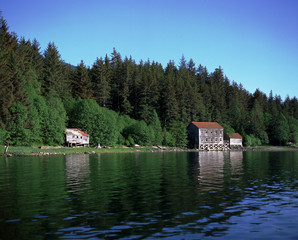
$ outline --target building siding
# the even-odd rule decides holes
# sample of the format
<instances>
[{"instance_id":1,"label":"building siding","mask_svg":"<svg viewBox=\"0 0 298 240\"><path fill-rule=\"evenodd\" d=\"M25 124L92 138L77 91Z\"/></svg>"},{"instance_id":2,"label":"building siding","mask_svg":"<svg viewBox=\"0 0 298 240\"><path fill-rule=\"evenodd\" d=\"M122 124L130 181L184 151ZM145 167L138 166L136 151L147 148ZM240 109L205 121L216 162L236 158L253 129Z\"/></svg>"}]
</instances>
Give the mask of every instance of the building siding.
<instances>
[{"instance_id":1,"label":"building siding","mask_svg":"<svg viewBox=\"0 0 298 240\"><path fill-rule=\"evenodd\" d=\"M80 130L76 129L66 129L65 133L66 135L66 145L69 146L89 146L89 135L85 133Z\"/></svg>"},{"instance_id":2,"label":"building siding","mask_svg":"<svg viewBox=\"0 0 298 240\"><path fill-rule=\"evenodd\" d=\"M223 132L223 128L219 125L217 124L219 128L201 128L197 126L200 124L196 124L192 123L188 126L189 146L189 147L194 148L201 148L215 146L220 146L224 144ZM208 123L203 123L205 124L201 124L204 126L208 125ZM209 124L212 125L217 125L213 123L212 123Z\"/></svg>"}]
</instances>

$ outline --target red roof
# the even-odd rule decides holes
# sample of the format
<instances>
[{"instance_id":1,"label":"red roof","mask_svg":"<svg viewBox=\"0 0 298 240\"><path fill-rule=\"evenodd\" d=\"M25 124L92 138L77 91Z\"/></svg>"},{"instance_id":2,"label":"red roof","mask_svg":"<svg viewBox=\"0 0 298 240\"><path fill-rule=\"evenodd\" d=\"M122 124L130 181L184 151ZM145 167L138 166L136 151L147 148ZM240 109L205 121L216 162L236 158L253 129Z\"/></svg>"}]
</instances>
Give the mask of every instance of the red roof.
<instances>
[{"instance_id":1,"label":"red roof","mask_svg":"<svg viewBox=\"0 0 298 240\"><path fill-rule=\"evenodd\" d=\"M239 133L235 133L233 134L228 134L230 138L235 138L242 139L242 137Z\"/></svg>"},{"instance_id":2,"label":"red roof","mask_svg":"<svg viewBox=\"0 0 298 240\"><path fill-rule=\"evenodd\" d=\"M216 122L192 122L192 125L193 123L196 127L200 128L215 129L223 129L223 127Z\"/></svg>"},{"instance_id":3,"label":"red roof","mask_svg":"<svg viewBox=\"0 0 298 240\"><path fill-rule=\"evenodd\" d=\"M77 131L82 135L84 136L88 136L90 135L78 129L74 129Z\"/></svg>"}]
</instances>

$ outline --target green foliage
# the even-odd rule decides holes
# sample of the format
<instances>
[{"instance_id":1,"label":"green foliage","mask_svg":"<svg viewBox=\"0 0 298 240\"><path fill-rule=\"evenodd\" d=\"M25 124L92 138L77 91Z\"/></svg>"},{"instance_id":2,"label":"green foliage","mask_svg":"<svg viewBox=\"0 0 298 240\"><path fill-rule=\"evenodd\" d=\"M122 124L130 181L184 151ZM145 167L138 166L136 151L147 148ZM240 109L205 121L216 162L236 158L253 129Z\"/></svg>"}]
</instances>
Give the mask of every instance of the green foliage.
<instances>
[{"instance_id":1,"label":"green foliage","mask_svg":"<svg viewBox=\"0 0 298 240\"><path fill-rule=\"evenodd\" d=\"M23 145L29 145L29 139L30 133L29 129L25 129L25 122L28 113L26 107L21 104L22 103L16 102L15 102L10 109L12 117L12 121L9 128L10 132L11 144L14 145L18 146Z\"/></svg>"},{"instance_id":2,"label":"green foliage","mask_svg":"<svg viewBox=\"0 0 298 240\"><path fill-rule=\"evenodd\" d=\"M65 110L62 102L59 98L51 97L50 97L47 102L47 119L42 120L45 123L43 127L43 140L45 144L50 145L59 145L63 143L64 141L64 133L66 126L66 119L67 119Z\"/></svg>"},{"instance_id":3,"label":"green foliage","mask_svg":"<svg viewBox=\"0 0 298 240\"><path fill-rule=\"evenodd\" d=\"M154 140L154 132L152 128L147 126L147 124L143 121L139 121L134 124L125 128L123 131L124 136L128 139L130 136L134 141L135 143L141 145L141 146L145 146L152 145L152 141Z\"/></svg>"},{"instance_id":4,"label":"green foliage","mask_svg":"<svg viewBox=\"0 0 298 240\"><path fill-rule=\"evenodd\" d=\"M298 142L298 120L292 117L289 117L289 121L288 119L289 125L289 129L290 131L289 136L291 141L297 144Z\"/></svg>"},{"instance_id":5,"label":"green foliage","mask_svg":"<svg viewBox=\"0 0 298 240\"><path fill-rule=\"evenodd\" d=\"M224 137L225 139L229 139L229 138L228 134L232 134L236 132L235 131L230 125L224 123L220 123L220 124L224 129Z\"/></svg>"},{"instance_id":6,"label":"green foliage","mask_svg":"<svg viewBox=\"0 0 298 240\"><path fill-rule=\"evenodd\" d=\"M65 67L58 50L54 43L50 42L47 47L44 53L43 79L42 80L42 89L45 96L56 94L62 99L66 99L70 98L71 94L71 90L69 81L65 73Z\"/></svg>"},{"instance_id":7,"label":"green foliage","mask_svg":"<svg viewBox=\"0 0 298 240\"><path fill-rule=\"evenodd\" d=\"M4 130L0 127L0 144L6 144L6 143L9 138L9 132Z\"/></svg>"},{"instance_id":8,"label":"green foliage","mask_svg":"<svg viewBox=\"0 0 298 240\"><path fill-rule=\"evenodd\" d=\"M165 146L175 147L176 145L176 140L171 133L172 132L164 132L163 135L163 140L162 144Z\"/></svg>"},{"instance_id":9,"label":"green foliage","mask_svg":"<svg viewBox=\"0 0 298 240\"><path fill-rule=\"evenodd\" d=\"M252 134L248 135L244 135L244 146L260 146L262 144L260 139L256 137Z\"/></svg>"},{"instance_id":10,"label":"green foliage","mask_svg":"<svg viewBox=\"0 0 298 240\"><path fill-rule=\"evenodd\" d=\"M162 137L162 129L160 121L157 114L155 110L154 110L151 116L150 123L151 124L149 126L153 129L154 133L154 137L152 141L152 144L155 145L161 145L162 143L163 138Z\"/></svg>"},{"instance_id":11,"label":"green foliage","mask_svg":"<svg viewBox=\"0 0 298 240\"><path fill-rule=\"evenodd\" d=\"M265 128L264 123L264 118L262 110L260 104L258 100L255 100L254 103L252 110L250 112L249 120L248 122L246 131L260 138L263 133Z\"/></svg>"},{"instance_id":12,"label":"green foliage","mask_svg":"<svg viewBox=\"0 0 298 240\"><path fill-rule=\"evenodd\" d=\"M87 69L85 66L83 61L80 61L82 62L78 65L74 74L73 84L72 88L73 92L73 97L76 98L90 99L93 98L93 93L92 84L88 74Z\"/></svg>"},{"instance_id":13,"label":"green foliage","mask_svg":"<svg viewBox=\"0 0 298 240\"><path fill-rule=\"evenodd\" d=\"M126 146L133 147L135 146L135 142L132 136L130 135L129 135L126 140L125 143Z\"/></svg>"},{"instance_id":14,"label":"green foliage","mask_svg":"<svg viewBox=\"0 0 298 240\"><path fill-rule=\"evenodd\" d=\"M259 133L259 138L260 140L262 145L266 145L269 144L269 137L267 133L268 132L262 131Z\"/></svg>"},{"instance_id":15,"label":"green foliage","mask_svg":"<svg viewBox=\"0 0 298 240\"><path fill-rule=\"evenodd\" d=\"M111 88L110 84L111 78L111 74L110 69L109 60L106 56L105 62L102 58L96 60L91 70L91 78L92 82L94 85L94 95L96 99L100 106L104 107L107 105L110 98L110 94Z\"/></svg>"},{"instance_id":16,"label":"green foliage","mask_svg":"<svg viewBox=\"0 0 298 240\"><path fill-rule=\"evenodd\" d=\"M287 119L285 117L282 113L276 114L278 115L273 116L271 123L271 132L270 136L271 140L274 144L282 145L286 145L289 139L290 135L290 131Z\"/></svg>"},{"instance_id":17,"label":"green foliage","mask_svg":"<svg viewBox=\"0 0 298 240\"><path fill-rule=\"evenodd\" d=\"M174 122L170 127L170 136L166 136L169 138L167 141L172 145L170 146L175 146L182 147L187 146L188 143L187 136L188 138L187 134L186 127L183 122ZM172 136L173 139L175 139L175 143L170 139Z\"/></svg>"},{"instance_id":18,"label":"green foliage","mask_svg":"<svg viewBox=\"0 0 298 240\"><path fill-rule=\"evenodd\" d=\"M119 131L117 127L117 114L111 111L100 107L94 100L88 99L78 99L75 103L70 104L72 107L69 118L69 127L78 128L82 129L87 131L90 136L90 144L95 145L99 144L104 145L109 145L111 146L117 143Z\"/></svg>"}]
</instances>

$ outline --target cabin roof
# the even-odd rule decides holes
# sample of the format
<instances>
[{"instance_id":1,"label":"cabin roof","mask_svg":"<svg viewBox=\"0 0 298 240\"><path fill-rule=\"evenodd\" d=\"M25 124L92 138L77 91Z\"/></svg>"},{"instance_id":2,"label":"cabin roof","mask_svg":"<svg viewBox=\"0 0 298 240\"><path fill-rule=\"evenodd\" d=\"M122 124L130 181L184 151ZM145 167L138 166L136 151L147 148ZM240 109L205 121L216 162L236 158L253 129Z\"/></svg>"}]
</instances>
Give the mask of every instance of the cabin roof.
<instances>
[{"instance_id":1,"label":"cabin roof","mask_svg":"<svg viewBox=\"0 0 298 240\"><path fill-rule=\"evenodd\" d=\"M76 135L88 136L90 135L86 133L79 129L75 128L67 128L66 131L66 133L73 133L71 134Z\"/></svg>"},{"instance_id":2,"label":"cabin roof","mask_svg":"<svg viewBox=\"0 0 298 240\"><path fill-rule=\"evenodd\" d=\"M238 133L234 133L232 134L228 133L229 138L233 138L242 139L242 136Z\"/></svg>"},{"instance_id":3,"label":"cabin roof","mask_svg":"<svg viewBox=\"0 0 298 240\"><path fill-rule=\"evenodd\" d=\"M192 125L193 123L196 127L200 128L213 129L223 129L223 127L216 122L192 122Z\"/></svg>"}]
</instances>

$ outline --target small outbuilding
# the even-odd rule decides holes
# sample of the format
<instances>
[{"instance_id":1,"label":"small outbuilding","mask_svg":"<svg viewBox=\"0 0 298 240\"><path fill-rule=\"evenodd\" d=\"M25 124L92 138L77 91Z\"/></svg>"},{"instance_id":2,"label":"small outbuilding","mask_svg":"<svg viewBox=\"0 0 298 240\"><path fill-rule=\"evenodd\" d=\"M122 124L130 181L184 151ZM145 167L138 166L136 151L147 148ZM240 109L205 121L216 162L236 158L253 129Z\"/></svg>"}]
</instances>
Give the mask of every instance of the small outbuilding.
<instances>
[{"instance_id":1,"label":"small outbuilding","mask_svg":"<svg viewBox=\"0 0 298 240\"><path fill-rule=\"evenodd\" d=\"M69 147L77 146L81 146L85 147L89 146L89 134L79 129L75 128L68 128L65 130L66 140L66 145Z\"/></svg>"},{"instance_id":2,"label":"small outbuilding","mask_svg":"<svg viewBox=\"0 0 298 240\"><path fill-rule=\"evenodd\" d=\"M224 134L223 132L224 128L216 122L191 122L187 128L189 141L189 147L194 148L200 149L211 148L215 148L222 147L224 143Z\"/></svg>"},{"instance_id":3,"label":"small outbuilding","mask_svg":"<svg viewBox=\"0 0 298 240\"><path fill-rule=\"evenodd\" d=\"M238 147L242 148L243 147L242 142L242 136L238 133L234 133L232 134L228 133L229 140L230 144L230 148L240 148Z\"/></svg>"}]
</instances>

